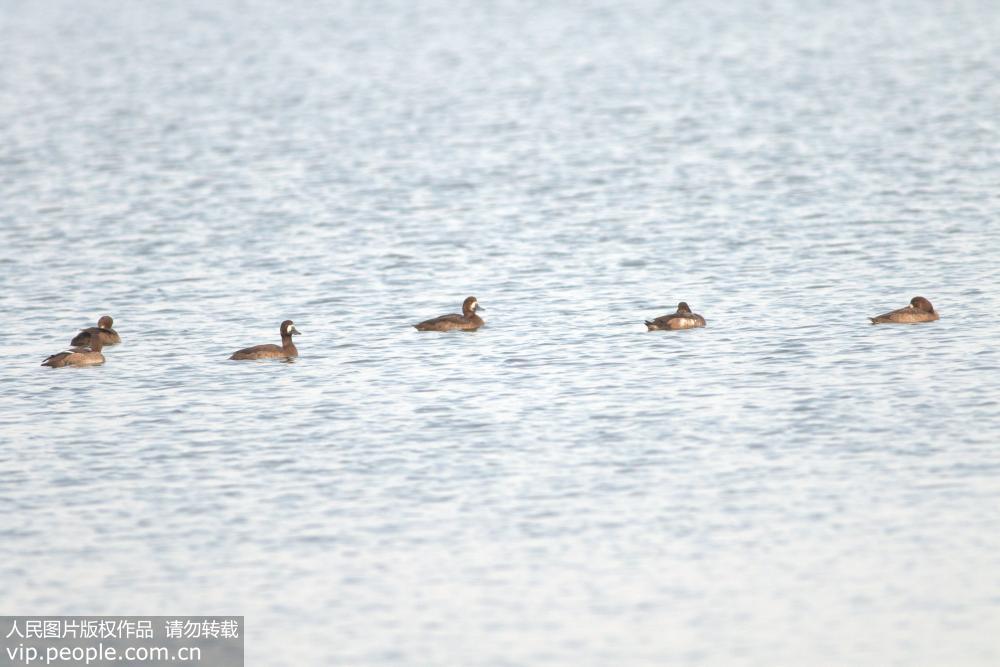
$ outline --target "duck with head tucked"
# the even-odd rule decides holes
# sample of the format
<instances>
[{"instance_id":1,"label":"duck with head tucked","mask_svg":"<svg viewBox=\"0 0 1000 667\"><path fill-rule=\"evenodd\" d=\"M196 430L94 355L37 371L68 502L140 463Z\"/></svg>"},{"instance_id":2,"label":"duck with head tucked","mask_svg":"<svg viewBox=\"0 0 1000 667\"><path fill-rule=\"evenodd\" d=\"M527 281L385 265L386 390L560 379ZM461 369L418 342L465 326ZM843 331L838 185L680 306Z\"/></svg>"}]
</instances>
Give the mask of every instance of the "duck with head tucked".
<instances>
[{"instance_id":1,"label":"duck with head tucked","mask_svg":"<svg viewBox=\"0 0 1000 667\"><path fill-rule=\"evenodd\" d=\"M297 348L292 341L292 336L300 334L291 320L285 320L280 324L281 346L273 344L264 344L242 349L232 354L230 360L285 359L290 359L298 356Z\"/></svg>"},{"instance_id":2,"label":"duck with head tucked","mask_svg":"<svg viewBox=\"0 0 1000 667\"><path fill-rule=\"evenodd\" d=\"M479 328L484 324L484 320L477 314L477 310L483 310L474 296L469 296L463 301L462 314L449 314L424 321L413 326L419 331L473 331Z\"/></svg>"},{"instance_id":3,"label":"duck with head tucked","mask_svg":"<svg viewBox=\"0 0 1000 667\"><path fill-rule=\"evenodd\" d=\"M77 367L99 365L104 363L105 359L101 351L104 344L101 336L93 336L89 346L78 346L66 351L49 356L41 365L56 368L71 366Z\"/></svg>"},{"instance_id":4,"label":"duck with head tucked","mask_svg":"<svg viewBox=\"0 0 1000 667\"><path fill-rule=\"evenodd\" d=\"M103 345L108 346L121 343L120 335L112 328L113 324L113 318L108 315L104 315L99 318L97 327L92 327L83 329L71 340L71 345L76 346L89 346L95 337L100 338Z\"/></svg>"},{"instance_id":5,"label":"duck with head tucked","mask_svg":"<svg viewBox=\"0 0 1000 667\"><path fill-rule=\"evenodd\" d=\"M911 299L909 306L873 317L869 318L873 324L892 323L918 323L934 321L939 319L939 315L935 310L929 300L921 296L916 296Z\"/></svg>"},{"instance_id":6,"label":"duck with head tucked","mask_svg":"<svg viewBox=\"0 0 1000 667\"><path fill-rule=\"evenodd\" d=\"M661 330L672 330L687 329L701 327L706 327L706 320L700 315L693 313L687 303L682 301L678 304L676 312L666 315L658 317L650 321L644 321L648 331Z\"/></svg>"}]
</instances>

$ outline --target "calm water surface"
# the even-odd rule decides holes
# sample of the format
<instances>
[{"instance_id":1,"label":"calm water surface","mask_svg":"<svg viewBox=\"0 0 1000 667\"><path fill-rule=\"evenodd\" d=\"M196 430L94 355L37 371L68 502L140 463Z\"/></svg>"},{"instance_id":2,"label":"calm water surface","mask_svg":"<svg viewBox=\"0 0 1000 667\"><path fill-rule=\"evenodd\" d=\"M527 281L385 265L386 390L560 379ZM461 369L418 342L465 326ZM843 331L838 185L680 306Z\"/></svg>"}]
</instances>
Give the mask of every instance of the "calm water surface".
<instances>
[{"instance_id":1,"label":"calm water surface","mask_svg":"<svg viewBox=\"0 0 1000 667\"><path fill-rule=\"evenodd\" d=\"M578 2L149 2L0 0L0 528L0 602L8 614L246 614L248 665L1000 665L1000 106L1000 13L993 2ZM100 368L51 371L37 365L106 312L124 339ZM488 326L473 334L417 334L408 324L454 310L472 293L487 310ZM278 340L278 324L295 319L301 356L295 363L229 363L233 349ZM916 293L931 298L943 319L920 327L870 327L865 317L903 305ZM683 298L709 321L705 330L646 334L641 320L670 311Z\"/></svg>"}]
</instances>

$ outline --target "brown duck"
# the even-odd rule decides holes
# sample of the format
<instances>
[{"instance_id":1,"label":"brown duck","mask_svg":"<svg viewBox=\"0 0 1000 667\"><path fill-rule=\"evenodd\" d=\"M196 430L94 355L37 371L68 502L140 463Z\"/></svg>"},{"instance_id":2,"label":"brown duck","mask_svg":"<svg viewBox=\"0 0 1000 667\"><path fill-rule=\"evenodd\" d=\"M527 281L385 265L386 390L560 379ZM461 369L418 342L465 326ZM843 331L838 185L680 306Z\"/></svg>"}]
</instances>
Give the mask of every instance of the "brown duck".
<instances>
[{"instance_id":1,"label":"brown duck","mask_svg":"<svg viewBox=\"0 0 1000 667\"><path fill-rule=\"evenodd\" d=\"M474 296L469 296L463 301L462 314L450 314L427 320L417 324L413 325L418 331L451 331L456 330L473 331L479 328L484 324L484 320L477 314L477 310L483 310Z\"/></svg>"},{"instance_id":2,"label":"brown duck","mask_svg":"<svg viewBox=\"0 0 1000 667\"><path fill-rule=\"evenodd\" d=\"M90 366L103 364L105 359L101 351L104 344L100 336L94 336L89 346L79 346L50 356L40 365L55 368L70 366Z\"/></svg>"},{"instance_id":3,"label":"brown duck","mask_svg":"<svg viewBox=\"0 0 1000 667\"><path fill-rule=\"evenodd\" d=\"M108 315L104 315L99 318L97 327L92 327L83 329L71 340L71 345L76 346L89 346L95 336L101 339L103 345L108 346L121 343L120 335L112 328L113 324L113 318Z\"/></svg>"},{"instance_id":4,"label":"brown duck","mask_svg":"<svg viewBox=\"0 0 1000 667\"><path fill-rule=\"evenodd\" d=\"M656 318L651 321L645 321L648 331L661 330L673 330L694 328L707 326L704 318L700 315L693 313L687 303L682 301L678 304L676 312Z\"/></svg>"},{"instance_id":5,"label":"brown duck","mask_svg":"<svg viewBox=\"0 0 1000 667\"><path fill-rule=\"evenodd\" d=\"M918 323L939 320L939 315L934 309L931 303L925 297L917 296L911 299L909 306L886 313L870 318L872 324L891 323Z\"/></svg>"},{"instance_id":6,"label":"brown duck","mask_svg":"<svg viewBox=\"0 0 1000 667\"><path fill-rule=\"evenodd\" d=\"M281 359L293 358L298 356L297 348L292 341L292 336L300 334L291 320L286 320L281 323L280 330L282 346L271 344L259 345L242 349L232 354L230 360Z\"/></svg>"}]
</instances>

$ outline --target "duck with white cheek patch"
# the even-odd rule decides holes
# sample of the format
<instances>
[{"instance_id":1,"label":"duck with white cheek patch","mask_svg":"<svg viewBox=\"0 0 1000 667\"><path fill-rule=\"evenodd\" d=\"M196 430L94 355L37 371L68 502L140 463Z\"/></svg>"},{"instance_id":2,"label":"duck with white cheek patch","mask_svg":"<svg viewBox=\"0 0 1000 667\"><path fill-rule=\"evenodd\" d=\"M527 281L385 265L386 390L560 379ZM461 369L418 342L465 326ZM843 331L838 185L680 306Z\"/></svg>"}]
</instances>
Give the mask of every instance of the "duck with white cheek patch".
<instances>
[{"instance_id":1,"label":"duck with white cheek patch","mask_svg":"<svg viewBox=\"0 0 1000 667\"><path fill-rule=\"evenodd\" d=\"M413 326L419 331L474 331L484 325L484 319L478 315L476 311L483 310L475 297L470 296L465 299L462 308L462 314L449 314L424 321Z\"/></svg>"},{"instance_id":2,"label":"duck with white cheek patch","mask_svg":"<svg viewBox=\"0 0 1000 667\"><path fill-rule=\"evenodd\" d=\"M230 360L286 359L298 357L298 351L292 340L292 336L300 333L295 327L291 320L286 320L281 323L280 330L282 344L280 346L273 344L259 345L242 349L232 354Z\"/></svg>"}]
</instances>

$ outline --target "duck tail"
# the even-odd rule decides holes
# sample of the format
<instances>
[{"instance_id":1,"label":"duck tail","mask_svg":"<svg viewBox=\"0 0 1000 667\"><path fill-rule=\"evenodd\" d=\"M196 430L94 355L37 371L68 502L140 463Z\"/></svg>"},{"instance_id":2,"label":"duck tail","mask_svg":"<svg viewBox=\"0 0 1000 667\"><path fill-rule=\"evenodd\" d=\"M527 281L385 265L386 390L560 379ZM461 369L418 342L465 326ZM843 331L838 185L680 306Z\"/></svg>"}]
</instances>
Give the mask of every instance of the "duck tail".
<instances>
[{"instance_id":1,"label":"duck tail","mask_svg":"<svg viewBox=\"0 0 1000 667\"><path fill-rule=\"evenodd\" d=\"M649 321L644 321L644 322L647 327L647 331L651 331L659 329L655 322Z\"/></svg>"}]
</instances>

